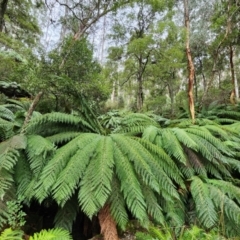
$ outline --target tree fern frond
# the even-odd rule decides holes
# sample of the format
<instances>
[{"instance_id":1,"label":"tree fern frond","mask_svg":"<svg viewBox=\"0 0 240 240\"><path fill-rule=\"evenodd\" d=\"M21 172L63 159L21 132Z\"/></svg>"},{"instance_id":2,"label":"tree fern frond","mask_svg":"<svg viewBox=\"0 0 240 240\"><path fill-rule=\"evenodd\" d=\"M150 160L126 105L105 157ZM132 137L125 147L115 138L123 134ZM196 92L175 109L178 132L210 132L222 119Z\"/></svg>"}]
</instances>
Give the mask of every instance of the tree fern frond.
<instances>
[{"instance_id":1,"label":"tree fern frond","mask_svg":"<svg viewBox=\"0 0 240 240\"><path fill-rule=\"evenodd\" d=\"M163 209L166 215L165 218L167 223L171 226L177 228L182 227L185 223L185 216L186 218L185 211L185 207L182 201L176 200L173 202L169 201L165 201L165 202L163 205Z\"/></svg>"},{"instance_id":2,"label":"tree fern frond","mask_svg":"<svg viewBox=\"0 0 240 240\"><path fill-rule=\"evenodd\" d=\"M132 166L127 158L125 149L116 148L114 153L114 157L116 168L116 172L121 184L121 190L123 193L124 198L127 206L134 216L141 221L142 221L147 217L146 212L146 205L139 182L137 179L136 175Z\"/></svg>"},{"instance_id":3,"label":"tree fern frond","mask_svg":"<svg viewBox=\"0 0 240 240\"><path fill-rule=\"evenodd\" d=\"M60 144L66 143L70 141L79 135L79 132L77 132L71 131L73 132L68 132L58 133L51 136L45 138L47 139L53 143L57 145Z\"/></svg>"},{"instance_id":4,"label":"tree fern frond","mask_svg":"<svg viewBox=\"0 0 240 240\"><path fill-rule=\"evenodd\" d=\"M204 164L206 170L210 176L212 176L218 179L222 179L222 174L220 172L213 163L206 161ZM220 167L221 169L221 166Z\"/></svg>"},{"instance_id":5,"label":"tree fern frond","mask_svg":"<svg viewBox=\"0 0 240 240\"><path fill-rule=\"evenodd\" d=\"M142 138L147 140L153 143L156 143L156 139L159 134L159 128L158 128L154 126L147 126L149 127L145 128L143 133Z\"/></svg>"},{"instance_id":6,"label":"tree fern frond","mask_svg":"<svg viewBox=\"0 0 240 240\"><path fill-rule=\"evenodd\" d=\"M0 118L1 118L8 121L14 121L15 117L14 113L10 110L2 105L0 107Z\"/></svg>"},{"instance_id":7,"label":"tree fern frond","mask_svg":"<svg viewBox=\"0 0 240 240\"><path fill-rule=\"evenodd\" d=\"M42 201L46 196L41 193L46 192L48 192L52 187L55 183L59 175L67 165L72 156L74 156L76 152L84 146L89 143L96 138L96 134L86 133L88 134L83 134L69 142L69 143L57 150L54 156L48 163L44 168L42 173L41 175L40 182L42 183L38 188L36 194L36 198L37 196L38 200Z\"/></svg>"},{"instance_id":8,"label":"tree fern frond","mask_svg":"<svg viewBox=\"0 0 240 240\"><path fill-rule=\"evenodd\" d=\"M123 195L120 190L121 188L119 181L115 176L113 176L112 187L111 185L112 190L112 194L111 194L109 199L111 214L115 220L122 230L125 230L126 226L128 222L128 216L127 212L125 208L125 201L123 197Z\"/></svg>"},{"instance_id":9,"label":"tree fern frond","mask_svg":"<svg viewBox=\"0 0 240 240\"><path fill-rule=\"evenodd\" d=\"M0 172L2 169L11 170L13 168L18 160L19 154L18 150L11 148L10 148L2 154L0 154Z\"/></svg>"},{"instance_id":10,"label":"tree fern frond","mask_svg":"<svg viewBox=\"0 0 240 240\"><path fill-rule=\"evenodd\" d=\"M69 199L75 190L79 182L82 178L86 172L85 172L88 165L90 161L95 153L100 137L96 136L93 140L92 136L85 138L85 136L81 136L83 137L78 137L78 141L75 143L70 142L69 144L77 144L79 147L67 161L66 165L58 176L52 188L54 197L59 204L63 205ZM95 173L98 169L93 169Z\"/></svg>"},{"instance_id":11,"label":"tree fern frond","mask_svg":"<svg viewBox=\"0 0 240 240\"><path fill-rule=\"evenodd\" d=\"M181 173L178 168L174 161L172 160L160 146L157 146L143 139L135 138L134 139L139 142L157 159L159 164L161 165L161 169L163 169L167 176L174 180L174 181L180 185L184 188L184 185Z\"/></svg>"},{"instance_id":12,"label":"tree fern frond","mask_svg":"<svg viewBox=\"0 0 240 240\"><path fill-rule=\"evenodd\" d=\"M220 138L224 140L228 140L232 138L231 137L228 133L222 126L218 125L205 125L204 127L209 130L212 134L219 136Z\"/></svg>"},{"instance_id":13,"label":"tree fern frond","mask_svg":"<svg viewBox=\"0 0 240 240\"><path fill-rule=\"evenodd\" d=\"M177 138L174 133L174 132L169 129L165 129L161 131L162 139L162 148L167 152L170 157L174 157L176 159L180 162L184 164L186 164L187 161L185 153L184 154L183 149Z\"/></svg>"},{"instance_id":14,"label":"tree fern frond","mask_svg":"<svg viewBox=\"0 0 240 240\"><path fill-rule=\"evenodd\" d=\"M80 117L68 114L56 112L51 113L45 114L39 117L33 118L29 124L26 131L27 134L37 134L43 132L47 130L51 132L51 129L46 129L46 125L50 126L49 127L54 126L57 124L61 125L59 126L60 128L62 123L65 127L68 125L76 127L74 128L76 129L90 131L94 131L90 124L89 124L84 120Z\"/></svg>"},{"instance_id":15,"label":"tree fern frond","mask_svg":"<svg viewBox=\"0 0 240 240\"><path fill-rule=\"evenodd\" d=\"M193 136L198 136L198 139L200 139L200 138L205 141L206 141L217 149L225 154L230 156L232 155L229 148L225 145L218 139L211 134L205 127L206 126L201 127L197 126L192 126L191 128L187 128L186 131ZM196 138L193 139L196 140ZM199 144L199 141L198 142Z\"/></svg>"},{"instance_id":16,"label":"tree fern frond","mask_svg":"<svg viewBox=\"0 0 240 240\"><path fill-rule=\"evenodd\" d=\"M212 143L203 138L199 137L198 136L191 133L191 135L189 132L189 134L194 141L198 144L198 152L202 154L202 156L206 158L207 160L216 164L218 164L220 163L216 160L221 160L223 164L227 164L224 157L221 153L219 148L215 147ZM223 143L220 145L224 145Z\"/></svg>"},{"instance_id":17,"label":"tree fern frond","mask_svg":"<svg viewBox=\"0 0 240 240\"><path fill-rule=\"evenodd\" d=\"M31 170L32 170L34 175L37 176L45 165L47 161L48 158L54 153L55 149L54 145L48 140L38 135L29 135L27 138L27 146L26 151L30 165Z\"/></svg>"},{"instance_id":18,"label":"tree fern frond","mask_svg":"<svg viewBox=\"0 0 240 240\"><path fill-rule=\"evenodd\" d=\"M123 128L119 129L121 128L117 128L117 129L112 132L114 133L123 133L131 135L134 135L142 133L148 125L147 126L139 125L140 126L136 125L138 126L127 126Z\"/></svg>"},{"instance_id":19,"label":"tree fern frond","mask_svg":"<svg viewBox=\"0 0 240 240\"><path fill-rule=\"evenodd\" d=\"M229 158L228 161L229 164L232 170L234 170L240 173L240 167L239 160Z\"/></svg>"},{"instance_id":20,"label":"tree fern frond","mask_svg":"<svg viewBox=\"0 0 240 240\"><path fill-rule=\"evenodd\" d=\"M192 178L191 187L191 193L195 202L197 213L198 216L200 221L205 227L210 228L214 226L216 224L217 220L217 214L212 201L210 198L210 193L207 185L203 183L203 181L198 177L196 176Z\"/></svg>"},{"instance_id":21,"label":"tree fern frond","mask_svg":"<svg viewBox=\"0 0 240 240\"><path fill-rule=\"evenodd\" d=\"M151 188L158 192L159 190L158 184L155 177L152 172L150 167L149 164L150 161L155 161L151 155L149 153L140 143L129 137L126 137L122 135L118 134L113 134L115 135L111 135L112 138L115 143L121 150L121 151L126 152L127 156L129 159L129 161L133 161L135 170L147 185L151 186ZM151 158L151 160L149 159L147 158Z\"/></svg>"},{"instance_id":22,"label":"tree fern frond","mask_svg":"<svg viewBox=\"0 0 240 240\"><path fill-rule=\"evenodd\" d=\"M208 183L209 183L222 191L222 193L228 195L228 197L231 199L235 199L240 205L240 188L234 185L233 184L232 182L224 181L225 180L208 179Z\"/></svg>"},{"instance_id":23,"label":"tree fern frond","mask_svg":"<svg viewBox=\"0 0 240 240\"><path fill-rule=\"evenodd\" d=\"M217 187L213 185L209 185L209 188L210 196L216 207L221 211L226 214L229 219L235 224L239 225L240 223L240 208L236 203Z\"/></svg>"},{"instance_id":24,"label":"tree fern frond","mask_svg":"<svg viewBox=\"0 0 240 240\"><path fill-rule=\"evenodd\" d=\"M145 114L137 113L130 113L132 114L128 114L122 119L121 124L115 131L115 132L120 133L139 133L143 131L143 129L149 126L158 126L158 124L154 119L150 117Z\"/></svg>"},{"instance_id":25,"label":"tree fern frond","mask_svg":"<svg viewBox=\"0 0 240 240\"><path fill-rule=\"evenodd\" d=\"M24 149L26 146L26 140L25 136L19 135L17 135L13 137L4 142L0 143L0 192L0 196L2 196L7 189L12 185L13 180L12 171L18 160L20 155L19 150Z\"/></svg>"},{"instance_id":26,"label":"tree fern frond","mask_svg":"<svg viewBox=\"0 0 240 240\"><path fill-rule=\"evenodd\" d=\"M79 208L77 199L74 195L70 200L68 200L62 208L58 209L54 219L54 226L57 228L61 228L66 230L70 232L72 232L72 226L77 216L78 212L78 208Z\"/></svg>"},{"instance_id":27,"label":"tree fern frond","mask_svg":"<svg viewBox=\"0 0 240 240\"><path fill-rule=\"evenodd\" d=\"M11 188L12 185L14 181L12 174L8 171L4 169L1 169L0 172L0 198L2 198L5 194L6 191Z\"/></svg>"},{"instance_id":28,"label":"tree fern frond","mask_svg":"<svg viewBox=\"0 0 240 240\"><path fill-rule=\"evenodd\" d=\"M198 146L195 141L191 138L185 130L186 129L176 128L172 128L171 130L173 131L180 143L181 143L187 147L193 149L193 150L197 150L198 149L197 145Z\"/></svg>"},{"instance_id":29,"label":"tree fern frond","mask_svg":"<svg viewBox=\"0 0 240 240\"><path fill-rule=\"evenodd\" d=\"M107 200L111 192L111 184L113 172L114 163L113 154L114 154L113 149L113 144L112 139L108 136L102 136L96 148L95 155L93 159L91 159L90 163L85 173L81 182L80 181L79 202L83 211L91 218L99 209L103 207ZM92 207L94 204L97 211L92 211L94 210ZM93 172L95 173L93 176Z\"/></svg>"},{"instance_id":30,"label":"tree fern frond","mask_svg":"<svg viewBox=\"0 0 240 240\"><path fill-rule=\"evenodd\" d=\"M29 164L26 157L22 156L18 159L17 165L16 163L14 174L14 178L17 186L17 195L20 196L26 196L26 191L32 179L32 172L30 168Z\"/></svg>"},{"instance_id":31,"label":"tree fern frond","mask_svg":"<svg viewBox=\"0 0 240 240\"><path fill-rule=\"evenodd\" d=\"M194 170L190 164L189 163L188 161L186 165L180 164L179 165L179 169L180 171L186 179L190 179L193 175L194 176L195 171Z\"/></svg>"},{"instance_id":32,"label":"tree fern frond","mask_svg":"<svg viewBox=\"0 0 240 240\"><path fill-rule=\"evenodd\" d=\"M142 189L144 196L146 196L145 201L146 201L147 211L150 216L151 217L157 222L163 225L164 225L165 221L164 214L163 216L163 211L160 206L154 193L148 186L144 185L143 184Z\"/></svg>"}]
</instances>

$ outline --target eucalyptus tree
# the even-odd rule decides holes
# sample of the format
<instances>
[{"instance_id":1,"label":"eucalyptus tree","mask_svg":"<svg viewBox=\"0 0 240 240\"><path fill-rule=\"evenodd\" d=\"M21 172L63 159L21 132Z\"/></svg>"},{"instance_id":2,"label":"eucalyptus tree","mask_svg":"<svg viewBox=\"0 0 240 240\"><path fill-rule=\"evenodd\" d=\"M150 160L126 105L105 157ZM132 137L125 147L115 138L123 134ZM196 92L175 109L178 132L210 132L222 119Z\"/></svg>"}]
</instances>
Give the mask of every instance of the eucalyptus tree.
<instances>
[{"instance_id":1,"label":"eucalyptus tree","mask_svg":"<svg viewBox=\"0 0 240 240\"><path fill-rule=\"evenodd\" d=\"M164 1L152 1L148 2L144 1L139 1L133 5L132 9L125 9L126 13L119 13L116 18L112 33L110 34L110 38L118 44L118 47L110 48L111 60L115 51L115 61L118 61L122 67L120 68L125 76L120 83L120 85L125 84L129 86L132 85L135 92L135 107L137 111L142 111L144 99L146 99L145 93L147 89L144 89L144 82L149 79L159 78L155 75L150 75L153 73L151 65L159 62L159 56L164 54L164 37L167 33L168 24L171 24L166 15L167 9L171 7L171 3ZM126 15L125 18L124 25L120 20L118 20ZM165 23L164 26L157 28L161 21ZM160 72L161 70L156 71Z\"/></svg>"},{"instance_id":2,"label":"eucalyptus tree","mask_svg":"<svg viewBox=\"0 0 240 240\"><path fill-rule=\"evenodd\" d=\"M215 13L213 19L213 23L214 31L218 34L215 40L219 46L219 51L225 52L228 56L228 70L231 76L232 88L231 92L230 101L233 103L238 100L239 96L238 85L235 61L236 63L236 50L239 44L239 34L238 30L239 20L239 7L237 2L229 0L230 1L223 1L216 4Z\"/></svg>"},{"instance_id":3,"label":"eucalyptus tree","mask_svg":"<svg viewBox=\"0 0 240 240\"><path fill-rule=\"evenodd\" d=\"M39 5L31 3L33 2L26 0L22 1L18 0L14 1L10 1L2 0L0 3L0 29L1 35L0 39L1 45L5 46L6 48L10 48L17 49L20 47L27 46L31 45L31 46L35 45L36 41L38 38L40 33L40 29L35 15L34 14L35 9L39 7Z\"/></svg>"}]
</instances>

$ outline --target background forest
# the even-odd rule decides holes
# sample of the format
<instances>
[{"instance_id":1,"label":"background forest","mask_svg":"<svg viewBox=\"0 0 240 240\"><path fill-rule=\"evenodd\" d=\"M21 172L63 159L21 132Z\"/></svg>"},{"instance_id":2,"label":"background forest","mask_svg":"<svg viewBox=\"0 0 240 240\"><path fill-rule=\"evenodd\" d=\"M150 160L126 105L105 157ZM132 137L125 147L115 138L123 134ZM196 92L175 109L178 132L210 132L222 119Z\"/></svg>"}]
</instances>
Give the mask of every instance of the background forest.
<instances>
[{"instance_id":1,"label":"background forest","mask_svg":"<svg viewBox=\"0 0 240 240\"><path fill-rule=\"evenodd\" d=\"M187 240L202 239L240 239L240 113L238 80L240 76L239 66L240 34L240 3L236 0L197 1L193 0L66 0L0 0L0 240L13 239L45 240L92 239L114 240L123 239L150 240L173 239Z\"/></svg>"}]
</instances>

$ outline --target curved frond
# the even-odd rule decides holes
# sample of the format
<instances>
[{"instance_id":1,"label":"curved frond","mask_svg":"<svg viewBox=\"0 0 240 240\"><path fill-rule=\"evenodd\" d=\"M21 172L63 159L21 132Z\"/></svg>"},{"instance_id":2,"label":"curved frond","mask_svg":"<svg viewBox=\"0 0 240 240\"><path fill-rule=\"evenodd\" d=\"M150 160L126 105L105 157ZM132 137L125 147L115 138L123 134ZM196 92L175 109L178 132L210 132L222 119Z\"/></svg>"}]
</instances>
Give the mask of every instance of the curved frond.
<instances>
[{"instance_id":1,"label":"curved frond","mask_svg":"<svg viewBox=\"0 0 240 240\"><path fill-rule=\"evenodd\" d=\"M71 131L72 132L68 132L58 133L51 136L45 138L47 139L53 143L57 145L60 144L66 143L70 141L79 135L79 132Z\"/></svg>"},{"instance_id":2,"label":"curved frond","mask_svg":"<svg viewBox=\"0 0 240 240\"><path fill-rule=\"evenodd\" d=\"M122 152L126 152L129 161L133 162L135 170L143 180L145 184L149 185L153 189L158 192L159 190L158 184L155 177L152 172L148 162L147 161L146 154L148 154L148 157L153 158L146 150L143 146L132 138L126 137L123 135L117 134L113 134L115 135L111 135L111 137L116 145L120 148Z\"/></svg>"},{"instance_id":3,"label":"curved frond","mask_svg":"<svg viewBox=\"0 0 240 240\"><path fill-rule=\"evenodd\" d=\"M15 117L14 113L12 111L5 107L1 105L0 106L0 118L1 118L8 121L14 121Z\"/></svg>"},{"instance_id":4,"label":"curved frond","mask_svg":"<svg viewBox=\"0 0 240 240\"><path fill-rule=\"evenodd\" d=\"M27 157L25 157L21 155L21 156L18 160L17 164L16 164L14 173L14 177L17 187L17 195L20 196L26 196L26 191L28 188L33 176L32 177L32 172L30 168L29 164L27 160ZM34 190L32 189L31 189L32 191Z\"/></svg>"},{"instance_id":5,"label":"curved frond","mask_svg":"<svg viewBox=\"0 0 240 240\"><path fill-rule=\"evenodd\" d=\"M171 129L165 129L161 131L162 141L162 145L161 147L167 152L170 157L174 157L176 159L180 162L186 165L187 159L182 147L174 133Z\"/></svg>"},{"instance_id":6,"label":"curved frond","mask_svg":"<svg viewBox=\"0 0 240 240\"><path fill-rule=\"evenodd\" d=\"M116 168L116 172L121 184L121 190L123 193L124 198L127 206L134 216L141 221L143 221L147 218L146 211L146 205L139 182L134 171L133 167L130 163L128 159L124 150L125 149L116 148L114 153L114 157Z\"/></svg>"},{"instance_id":7,"label":"curved frond","mask_svg":"<svg viewBox=\"0 0 240 240\"><path fill-rule=\"evenodd\" d=\"M152 189L145 185L144 186L143 184L142 189L144 196L146 196L145 198L147 209L147 211L151 218L152 218L157 222L163 225L164 225L165 221L164 214L163 216L163 211L159 204L157 199Z\"/></svg>"},{"instance_id":8,"label":"curved frond","mask_svg":"<svg viewBox=\"0 0 240 240\"><path fill-rule=\"evenodd\" d=\"M31 170L32 170L34 175L37 176L38 176L40 172L45 165L49 157L51 157L55 150L55 148L53 144L48 140L38 135L30 135L28 136L27 137L27 146L26 151L30 165Z\"/></svg>"},{"instance_id":9,"label":"curved frond","mask_svg":"<svg viewBox=\"0 0 240 240\"><path fill-rule=\"evenodd\" d=\"M108 199L111 192L111 184L113 172L114 163L113 154L113 143L111 138L107 136L102 136L99 141L94 154L94 158L92 158L80 184L80 189L78 197L80 205L85 213L91 218L95 213L102 208Z\"/></svg>"},{"instance_id":10,"label":"curved frond","mask_svg":"<svg viewBox=\"0 0 240 240\"><path fill-rule=\"evenodd\" d=\"M129 133L134 134L143 132L144 129L149 126L158 126L158 124L154 119L150 117L145 114L139 113L130 113L132 114L127 114L122 120L120 126L113 132L120 133Z\"/></svg>"},{"instance_id":11,"label":"curved frond","mask_svg":"<svg viewBox=\"0 0 240 240\"><path fill-rule=\"evenodd\" d=\"M185 130L186 129L176 128L172 128L171 130L173 131L180 143L181 143L187 147L193 149L193 150L197 150L197 145L195 141L191 138Z\"/></svg>"},{"instance_id":12,"label":"curved frond","mask_svg":"<svg viewBox=\"0 0 240 240\"><path fill-rule=\"evenodd\" d=\"M37 199L41 201L45 198L48 193L48 192L56 182L57 179L59 175L67 165L70 159L74 156L76 152L96 138L96 134L86 133L88 134L83 134L69 142L69 143L57 150L54 156L48 163L44 168L40 179L40 185L37 187L36 192L37 190L36 195ZM42 193L45 192L45 194Z\"/></svg>"},{"instance_id":13,"label":"curved frond","mask_svg":"<svg viewBox=\"0 0 240 240\"><path fill-rule=\"evenodd\" d=\"M209 185L210 196L215 205L222 213L222 214L226 214L229 220L230 219L232 222L232 224L240 225L240 207L230 198L223 192L218 190L220 189L215 186L211 185Z\"/></svg>"},{"instance_id":14,"label":"curved frond","mask_svg":"<svg viewBox=\"0 0 240 240\"><path fill-rule=\"evenodd\" d=\"M66 159L67 162L65 166L57 177L55 182L52 188L54 199L55 197L56 201L62 205L64 205L66 201L70 198L77 186L79 182L82 178L86 172L85 172L88 165L90 161L95 153L96 148L100 139L97 135L94 139L91 133L88 137L86 133L77 138L77 142L71 142L68 144L77 144L78 148L72 155L69 159Z\"/></svg>"},{"instance_id":15,"label":"curved frond","mask_svg":"<svg viewBox=\"0 0 240 240\"><path fill-rule=\"evenodd\" d=\"M119 181L114 175L113 177L112 184L111 189L112 187L112 194L111 194L109 199L111 214L112 216L123 231L125 228L128 222L128 214L126 210L125 200L124 199L123 195L120 190L121 188L121 186Z\"/></svg>"},{"instance_id":16,"label":"curved frond","mask_svg":"<svg viewBox=\"0 0 240 240\"><path fill-rule=\"evenodd\" d=\"M193 126L191 127L186 129L187 132L191 134L191 136L195 136L193 135L200 137L197 139L203 139L216 148L214 149L219 149L217 150L229 156L231 156L232 155L227 146L217 138L213 136L205 126L200 127L198 126ZM196 139L197 138L193 139L196 140Z\"/></svg>"},{"instance_id":17,"label":"curved frond","mask_svg":"<svg viewBox=\"0 0 240 240\"><path fill-rule=\"evenodd\" d=\"M210 197L210 193L207 184L206 184L198 177L196 176L192 178L191 187L191 193L193 197L195 204L198 217L200 221L205 227L209 228L213 227L216 223L218 218L217 219L217 214L215 209L211 198Z\"/></svg>"},{"instance_id":18,"label":"curved frond","mask_svg":"<svg viewBox=\"0 0 240 240\"><path fill-rule=\"evenodd\" d=\"M163 170L168 177L172 179L182 187L184 188L184 184L183 182L182 175L174 161L172 160L160 146L157 146L153 144L148 141L144 140L145 139L133 138L137 141L143 145L156 160L155 159L155 163L157 159L157 164L159 164L159 166L158 168L155 164L154 167L153 166L152 171L154 171L154 168L159 169L159 167ZM155 176L156 178L158 174L156 172ZM146 162L147 160L149 158L146 158Z\"/></svg>"},{"instance_id":19,"label":"curved frond","mask_svg":"<svg viewBox=\"0 0 240 240\"><path fill-rule=\"evenodd\" d=\"M83 130L89 132L95 132L91 125L89 124L84 120L78 116L62 113L56 112L52 112L54 113L50 113L42 115L38 117L33 118L28 125L26 131L27 134L40 134L46 136L50 136L55 134L61 132L60 130L62 130L62 132L71 131L69 130L81 131Z\"/></svg>"}]
</instances>

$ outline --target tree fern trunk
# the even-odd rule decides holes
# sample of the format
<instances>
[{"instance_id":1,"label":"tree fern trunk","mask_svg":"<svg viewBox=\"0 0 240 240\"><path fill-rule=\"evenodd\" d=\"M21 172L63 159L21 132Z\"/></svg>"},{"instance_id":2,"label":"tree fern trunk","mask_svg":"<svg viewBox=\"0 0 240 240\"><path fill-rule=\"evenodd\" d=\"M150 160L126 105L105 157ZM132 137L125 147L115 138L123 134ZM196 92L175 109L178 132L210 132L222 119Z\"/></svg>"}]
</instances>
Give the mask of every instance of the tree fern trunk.
<instances>
[{"instance_id":1,"label":"tree fern trunk","mask_svg":"<svg viewBox=\"0 0 240 240\"><path fill-rule=\"evenodd\" d=\"M110 206L106 204L100 211L98 215L100 225L101 229L101 234L103 234L104 240L119 240L117 232L116 224L112 216L111 215L110 210Z\"/></svg>"}]
</instances>

